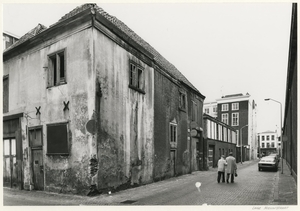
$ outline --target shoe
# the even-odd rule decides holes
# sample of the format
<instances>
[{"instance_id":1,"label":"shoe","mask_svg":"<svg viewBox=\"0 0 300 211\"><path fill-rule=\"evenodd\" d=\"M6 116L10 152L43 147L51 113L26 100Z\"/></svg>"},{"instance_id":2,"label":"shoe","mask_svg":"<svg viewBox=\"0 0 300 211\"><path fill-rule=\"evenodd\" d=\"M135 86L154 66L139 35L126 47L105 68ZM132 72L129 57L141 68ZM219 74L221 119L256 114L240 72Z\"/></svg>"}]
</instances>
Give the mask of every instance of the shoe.
<instances>
[{"instance_id":1,"label":"shoe","mask_svg":"<svg viewBox=\"0 0 300 211\"><path fill-rule=\"evenodd\" d=\"M231 181L231 183L234 183L234 181Z\"/></svg>"},{"instance_id":2,"label":"shoe","mask_svg":"<svg viewBox=\"0 0 300 211\"><path fill-rule=\"evenodd\" d=\"M229 183L228 179L227 182L228 183Z\"/></svg>"}]
</instances>

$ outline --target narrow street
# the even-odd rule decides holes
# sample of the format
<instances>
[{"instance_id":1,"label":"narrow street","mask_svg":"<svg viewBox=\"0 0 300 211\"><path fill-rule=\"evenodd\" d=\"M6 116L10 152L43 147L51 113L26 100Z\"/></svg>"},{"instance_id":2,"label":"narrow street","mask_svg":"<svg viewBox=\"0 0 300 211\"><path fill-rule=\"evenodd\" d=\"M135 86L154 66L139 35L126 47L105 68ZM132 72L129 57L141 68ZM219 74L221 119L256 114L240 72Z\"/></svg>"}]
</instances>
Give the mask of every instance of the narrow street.
<instances>
[{"instance_id":1,"label":"narrow street","mask_svg":"<svg viewBox=\"0 0 300 211\"><path fill-rule=\"evenodd\" d=\"M4 205L94 205L206 205L274 205L273 199L275 186L275 182L278 176L278 172L270 171L258 171L257 166L257 161L253 161L242 164L238 164L238 177L236 177L234 183L222 183L218 184L216 180L217 170L213 169L203 172L196 172L192 174L178 177L118 192L110 195L106 194L92 197L50 193L39 191L21 191L4 188ZM195 185L196 182L201 182L200 193Z\"/></svg>"}]
</instances>

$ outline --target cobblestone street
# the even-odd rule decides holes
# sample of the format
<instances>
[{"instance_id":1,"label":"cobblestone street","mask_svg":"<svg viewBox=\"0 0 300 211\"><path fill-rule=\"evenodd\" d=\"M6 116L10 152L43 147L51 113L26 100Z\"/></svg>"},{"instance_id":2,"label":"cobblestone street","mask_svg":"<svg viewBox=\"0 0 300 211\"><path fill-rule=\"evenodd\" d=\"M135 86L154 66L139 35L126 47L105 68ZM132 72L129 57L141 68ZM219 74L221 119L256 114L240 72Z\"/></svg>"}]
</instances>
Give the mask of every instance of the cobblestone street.
<instances>
[{"instance_id":1,"label":"cobblestone street","mask_svg":"<svg viewBox=\"0 0 300 211\"><path fill-rule=\"evenodd\" d=\"M262 205L297 205L297 194L295 182L289 174L288 168L284 164L284 174L281 174L280 168L277 172L267 171L258 171L257 166L257 161L238 164L238 177L236 177L234 183L217 183L216 178L217 173L216 169L210 169L209 171L199 172L170 179L110 194L106 194L92 197L50 193L38 191L21 191L4 188L4 205L98 205L190 205ZM195 182L201 182L200 192L196 189Z\"/></svg>"}]
</instances>

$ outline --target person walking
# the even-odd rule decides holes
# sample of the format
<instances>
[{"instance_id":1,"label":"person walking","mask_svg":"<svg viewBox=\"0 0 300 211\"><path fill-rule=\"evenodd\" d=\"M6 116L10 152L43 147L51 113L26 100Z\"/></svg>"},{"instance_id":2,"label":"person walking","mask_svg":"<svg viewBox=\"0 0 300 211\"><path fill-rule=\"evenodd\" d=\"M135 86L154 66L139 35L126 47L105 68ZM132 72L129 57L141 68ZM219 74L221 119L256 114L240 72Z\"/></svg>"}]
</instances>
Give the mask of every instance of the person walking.
<instances>
[{"instance_id":1,"label":"person walking","mask_svg":"<svg viewBox=\"0 0 300 211\"><path fill-rule=\"evenodd\" d=\"M222 176L222 182L225 183L225 167L227 164L225 158L225 157L223 154L220 159L218 161L218 174L217 181L219 184Z\"/></svg>"},{"instance_id":2,"label":"person walking","mask_svg":"<svg viewBox=\"0 0 300 211\"><path fill-rule=\"evenodd\" d=\"M237 169L236 160L233 156L233 154L234 153L230 152L228 157L226 159L227 166L226 171L227 175L227 179L226 180L228 184L229 182L229 178L231 179L231 183L234 183L234 177Z\"/></svg>"}]
</instances>

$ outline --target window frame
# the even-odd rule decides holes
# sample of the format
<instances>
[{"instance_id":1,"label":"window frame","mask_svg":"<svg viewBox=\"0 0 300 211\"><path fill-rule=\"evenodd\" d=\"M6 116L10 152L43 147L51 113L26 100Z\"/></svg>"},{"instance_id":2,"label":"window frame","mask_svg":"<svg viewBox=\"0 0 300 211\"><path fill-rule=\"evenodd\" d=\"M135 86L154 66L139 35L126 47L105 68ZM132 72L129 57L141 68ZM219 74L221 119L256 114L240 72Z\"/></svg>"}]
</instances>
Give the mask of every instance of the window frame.
<instances>
[{"instance_id":1,"label":"window frame","mask_svg":"<svg viewBox=\"0 0 300 211\"><path fill-rule=\"evenodd\" d=\"M50 54L48 54L48 61L47 88L49 88L62 85L67 83L67 71L66 52L66 48L59 50ZM61 77L61 57L63 54L63 71L64 77ZM55 62L55 66L54 64Z\"/></svg>"},{"instance_id":2,"label":"window frame","mask_svg":"<svg viewBox=\"0 0 300 211\"><path fill-rule=\"evenodd\" d=\"M222 104L221 107L221 111L228 111L229 110L228 106L228 102L227 104Z\"/></svg>"},{"instance_id":3,"label":"window frame","mask_svg":"<svg viewBox=\"0 0 300 211\"><path fill-rule=\"evenodd\" d=\"M204 111L204 113L209 114L209 108L205 108Z\"/></svg>"},{"instance_id":4,"label":"window frame","mask_svg":"<svg viewBox=\"0 0 300 211\"><path fill-rule=\"evenodd\" d=\"M31 147L32 149L37 148L42 148L43 146L43 141L44 143L43 136L43 126L37 126L33 127L29 127L28 130L28 137L29 143L28 141L29 147ZM32 145L30 138L30 132L33 131L38 130L40 129L41 131L41 145Z\"/></svg>"},{"instance_id":5,"label":"window frame","mask_svg":"<svg viewBox=\"0 0 300 211\"><path fill-rule=\"evenodd\" d=\"M144 71L145 71L143 67L132 61L130 61L129 64L129 88L134 89L134 90L139 92L143 94L145 94L145 75Z\"/></svg>"},{"instance_id":6,"label":"window frame","mask_svg":"<svg viewBox=\"0 0 300 211\"><path fill-rule=\"evenodd\" d=\"M221 121L226 124L228 125L229 121L228 117L228 113L225 113L221 114ZM224 121L225 117L224 119L225 115L226 117L227 122Z\"/></svg>"},{"instance_id":7,"label":"window frame","mask_svg":"<svg viewBox=\"0 0 300 211\"><path fill-rule=\"evenodd\" d=\"M177 143L177 134L178 136L177 131L177 124L172 122L170 122L169 125L169 139L170 143ZM171 138L174 137L175 139L175 141ZM176 129L172 131L172 128L174 128ZM175 132L175 134L172 133Z\"/></svg>"},{"instance_id":8,"label":"window frame","mask_svg":"<svg viewBox=\"0 0 300 211\"><path fill-rule=\"evenodd\" d=\"M180 90L179 93L179 109L186 112L187 110L187 96L186 92Z\"/></svg>"},{"instance_id":9,"label":"window frame","mask_svg":"<svg viewBox=\"0 0 300 211\"><path fill-rule=\"evenodd\" d=\"M70 148L69 131L69 122L58 122L60 123L55 123L47 124L46 126L47 130L46 134L47 140L47 150L46 155L51 156L57 155L68 156L70 153ZM48 135L49 129L49 127L55 126L59 126L60 125L65 125L66 127L66 140L65 140L67 147L66 146L67 152L49 152L49 149L50 139Z\"/></svg>"},{"instance_id":10,"label":"window frame","mask_svg":"<svg viewBox=\"0 0 300 211\"><path fill-rule=\"evenodd\" d=\"M236 103L232 103L232 110L239 110L239 103L237 101Z\"/></svg>"},{"instance_id":11,"label":"window frame","mask_svg":"<svg viewBox=\"0 0 300 211\"><path fill-rule=\"evenodd\" d=\"M234 126L239 126L239 113L232 113L232 117L231 121L232 119L231 125ZM233 120L236 119L236 122ZM236 115L236 117L233 116Z\"/></svg>"},{"instance_id":12,"label":"window frame","mask_svg":"<svg viewBox=\"0 0 300 211\"><path fill-rule=\"evenodd\" d=\"M2 94L3 100L2 104L3 106L2 112L5 113L9 112L9 74L3 76L3 86L2 84L3 92ZM7 93L4 92L7 90ZM7 87L4 87L5 86Z\"/></svg>"}]
</instances>

